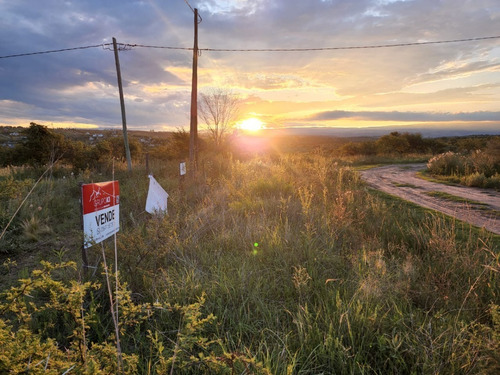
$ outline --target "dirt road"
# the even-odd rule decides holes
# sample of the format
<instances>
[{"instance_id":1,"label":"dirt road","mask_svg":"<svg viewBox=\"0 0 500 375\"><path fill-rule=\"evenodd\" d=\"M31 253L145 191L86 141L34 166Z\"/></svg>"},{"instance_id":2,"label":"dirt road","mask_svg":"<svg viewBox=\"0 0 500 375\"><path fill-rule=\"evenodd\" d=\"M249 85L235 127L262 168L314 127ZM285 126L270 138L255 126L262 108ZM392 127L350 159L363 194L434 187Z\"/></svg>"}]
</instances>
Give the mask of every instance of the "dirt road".
<instances>
[{"instance_id":1,"label":"dirt road","mask_svg":"<svg viewBox=\"0 0 500 375\"><path fill-rule=\"evenodd\" d=\"M456 186L452 186L426 181L416 176L418 171L425 169L425 164L409 164L407 165L390 165L366 170L361 172L363 179L374 188L417 204L421 206L445 213L458 219L486 229L500 235L500 193L493 190ZM441 192L455 197L466 199L468 202L458 202L438 196ZM474 201L482 204L470 203Z\"/></svg>"}]
</instances>

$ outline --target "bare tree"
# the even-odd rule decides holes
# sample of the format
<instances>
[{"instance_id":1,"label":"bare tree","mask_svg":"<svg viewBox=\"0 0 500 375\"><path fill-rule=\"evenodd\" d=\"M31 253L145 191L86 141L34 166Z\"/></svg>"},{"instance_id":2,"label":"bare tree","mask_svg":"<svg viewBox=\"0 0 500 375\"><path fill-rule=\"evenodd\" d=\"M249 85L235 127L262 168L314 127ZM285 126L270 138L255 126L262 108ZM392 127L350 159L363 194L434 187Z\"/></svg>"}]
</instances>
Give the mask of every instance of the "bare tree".
<instances>
[{"instance_id":1,"label":"bare tree","mask_svg":"<svg viewBox=\"0 0 500 375\"><path fill-rule=\"evenodd\" d=\"M217 88L205 93L200 94L201 98L199 105L199 115L207 126L210 137L213 141L216 147L220 147L228 130L230 129L238 116L240 101L238 97L230 90L222 88Z\"/></svg>"}]
</instances>

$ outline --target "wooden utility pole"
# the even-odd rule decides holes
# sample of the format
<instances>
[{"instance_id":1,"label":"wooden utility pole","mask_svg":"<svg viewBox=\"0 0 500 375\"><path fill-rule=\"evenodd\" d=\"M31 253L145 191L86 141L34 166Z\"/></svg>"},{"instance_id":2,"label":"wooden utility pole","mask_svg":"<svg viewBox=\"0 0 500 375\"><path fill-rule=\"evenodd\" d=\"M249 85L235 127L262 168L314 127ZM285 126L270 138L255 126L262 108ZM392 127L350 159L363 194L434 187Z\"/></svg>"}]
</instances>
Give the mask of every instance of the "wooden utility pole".
<instances>
[{"instance_id":1,"label":"wooden utility pole","mask_svg":"<svg viewBox=\"0 0 500 375\"><path fill-rule=\"evenodd\" d=\"M81 227L83 235L82 242L81 252L82 256L82 265L84 276L87 277L88 275L89 262L88 261L87 252L85 246L84 222L83 217L83 211L84 213L83 204L83 182L79 182L80 190L80 211Z\"/></svg>"},{"instance_id":2,"label":"wooden utility pole","mask_svg":"<svg viewBox=\"0 0 500 375\"><path fill-rule=\"evenodd\" d=\"M116 40L113 36L113 44L115 60L117 75L119 92L121 109L122 120L124 141L126 156L128 167L128 171L131 172L132 170L131 157L128 139L126 120L125 106L124 99L122 84L121 73L119 59L117 44Z\"/></svg>"},{"instance_id":3,"label":"wooden utility pole","mask_svg":"<svg viewBox=\"0 0 500 375\"><path fill-rule=\"evenodd\" d=\"M197 73L198 51L198 21L199 17L197 7L194 10L194 39L193 56L192 79L191 105L190 118L190 142L189 155L191 170L192 173L197 169L198 149L198 126L197 103Z\"/></svg>"}]
</instances>

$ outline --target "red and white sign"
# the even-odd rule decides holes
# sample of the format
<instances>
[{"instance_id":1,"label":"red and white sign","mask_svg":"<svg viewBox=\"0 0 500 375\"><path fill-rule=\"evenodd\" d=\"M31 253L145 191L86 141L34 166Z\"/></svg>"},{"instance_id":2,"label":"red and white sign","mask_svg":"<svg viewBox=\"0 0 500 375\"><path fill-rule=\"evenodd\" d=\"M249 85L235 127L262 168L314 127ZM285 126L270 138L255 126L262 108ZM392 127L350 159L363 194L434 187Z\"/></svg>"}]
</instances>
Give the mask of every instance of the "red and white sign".
<instances>
[{"instance_id":1,"label":"red and white sign","mask_svg":"<svg viewBox=\"0 0 500 375\"><path fill-rule=\"evenodd\" d=\"M119 231L119 181L111 181L109 182L95 183L82 185L83 224L84 236L84 249L93 245L101 242Z\"/></svg>"}]
</instances>

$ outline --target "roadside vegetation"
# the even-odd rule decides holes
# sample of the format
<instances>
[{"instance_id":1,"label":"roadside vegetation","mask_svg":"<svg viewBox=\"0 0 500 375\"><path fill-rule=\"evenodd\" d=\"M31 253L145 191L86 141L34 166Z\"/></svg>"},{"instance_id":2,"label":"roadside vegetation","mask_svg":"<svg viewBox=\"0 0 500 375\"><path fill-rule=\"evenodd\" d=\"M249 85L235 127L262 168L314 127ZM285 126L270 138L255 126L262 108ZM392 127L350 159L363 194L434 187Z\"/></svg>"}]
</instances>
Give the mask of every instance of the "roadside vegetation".
<instances>
[{"instance_id":1,"label":"roadside vegetation","mask_svg":"<svg viewBox=\"0 0 500 375\"><path fill-rule=\"evenodd\" d=\"M432 176L450 182L459 183L466 186L486 188L492 188L500 190L500 137L495 137L488 141L485 148L458 153L450 151L436 156L429 160L427 165L428 171Z\"/></svg>"},{"instance_id":2,"label":"roadside vegetation","mask_svg":"<svg viewBox=\"0 0 500 375\"><path fill-rule=\"evenodd\" d=\"M321 148L299 153L273 153L253 155L222 150L215 154L205 145L196 174L180 181L177 162L185 156L185 139L180 131L169 140L169 157L151 158L149 170L170 195L168 216L156 217L144 212L148 183L144 163L137 157L131 174L120 160L111 161L110 154L76 168L66 152L59 153L58 143L66 139L51 139L43 157L0 169L0 230L14 217L0 241L1 277L0 308L0 372L91 374L123 373L170 374L388 374L393 373L490 374L500 371L500 238L486 231L473 229L468 225L368 189L353 166L361 159L339 157ZM82 272L79 183L106 181L113 177L120 181L121 228L117 236L121 353L117 349L102 255L104 250L110 270L114 261L113 240L92 247L88 254L93 268ZM25 199L51 160L59 160ZM83 146L82 150L94 153L97 146Z\"/></svg>"},{"instance_id":3,"label":"roadside vegetation","mask_svg":"<svg viewBox=\"0 0 500 375\"><path fill-rule=\"evenodd\" d=\"M415 133L408 133L392 132L375 140L369 140L357 142L349 142L343 145L339 151L342 156L377 156L382 157L393 156L414 155L420 155L420 159L424 155L435 154L443 151L448 145L442 140L423 138L421 134Z\"/></svg>"}]
</instances>

